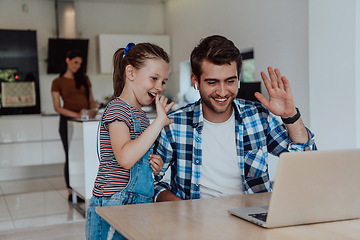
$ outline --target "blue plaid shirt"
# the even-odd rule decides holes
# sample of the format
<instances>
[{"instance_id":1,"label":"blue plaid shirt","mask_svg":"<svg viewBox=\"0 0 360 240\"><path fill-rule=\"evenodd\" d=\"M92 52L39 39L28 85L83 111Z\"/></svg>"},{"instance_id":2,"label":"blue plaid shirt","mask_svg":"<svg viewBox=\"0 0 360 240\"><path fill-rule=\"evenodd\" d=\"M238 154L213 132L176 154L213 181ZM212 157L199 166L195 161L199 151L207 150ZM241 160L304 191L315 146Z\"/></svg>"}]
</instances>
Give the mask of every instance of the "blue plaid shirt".
<instances>
[{"instance_id":1,"label":"blue plaid shirt","mask_svg":"<svg viewBox=\"0 0 360 240\"><path fill-rule=\"evenodd\" d=\"M279 122L277 118L259 103L236 99L233 104L235 115L235 131L238 161L238 165L241 171L241 178L243 185L243 189L246 194L271 191L272 187L269 177L267 160L268 153L278 156L283 152L294 151L316 150L316 146L314 140L314 135L307 129L310 139L307 143L296 143L292 142L287 134L287 130L282 122ZM168 117L174 119L174 123L164 128L155 142L154 147L154 154L160 155L164 162L163 169L155 178L155 197L162 191L167 189L171 191L179 197L183 199L196 199L200 198L200 184L202 157L202 139L203 117L201 100L174 111ZM169 167L171 170L171 180L170 184L161 181Z\"/></svg>"}]
</instances>

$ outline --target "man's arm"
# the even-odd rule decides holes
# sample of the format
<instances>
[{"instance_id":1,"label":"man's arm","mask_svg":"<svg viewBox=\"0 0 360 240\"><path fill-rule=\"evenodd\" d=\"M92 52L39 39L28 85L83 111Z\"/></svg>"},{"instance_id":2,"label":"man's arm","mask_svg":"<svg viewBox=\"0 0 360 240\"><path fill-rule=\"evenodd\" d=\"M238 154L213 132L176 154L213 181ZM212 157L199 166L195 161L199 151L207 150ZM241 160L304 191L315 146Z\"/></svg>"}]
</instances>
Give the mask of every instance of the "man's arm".
<instances>
[{"instance_id":1,"label":"man's arm","mask_svg":"<svg viewBox=\"0 0 360 240\"><path fill-rule=\"evenodd\" d=\"M308 142L309 138L309 135L303 123L301 118L292 124L285 124L286 127L288 131L288 134L292 142L303 143L304 143Z\"/></svg>"},{"instance_id":2,"label":"man's arm","mask_svg":"<svg viewBox=\"0 0 360 240\"><path fill-rule=\"evenodd\" d=\"M178 196L170 191L170 185L166 181L162 181L165 175L166 171L172 171L169 168L172 162L175 161L172 156L172 150L166 131L169 127L165 127L160 133L154 144L153 148L154 154L158 155L162 158L163 162L163 167L159 174L156 175L154 179L154 186L155 190L154 201L157 202L182 200Z\"/></svg>"},{"instance_id":3,"label":"man's arm","mask_svg":"<svg viewBox=\"0 0 360 240\"><path fill-rule=\"evenodd\" d=\"M259 92L255 93L255 97L271 112L276 115L282 118L287 118L295 116L297 113L294 102L290 86L289 81L286 77L281 75L280 71L277 69L273 70L270 66L268 69L269 79L264 72L261 72L261 76L263 80L265 86L269 94L269 101ZM300 117L298 120L291 124L285 124L290 138L293 142L302 143L306 143L309 139L309 135Z\"/></svg>"}]
</instances>

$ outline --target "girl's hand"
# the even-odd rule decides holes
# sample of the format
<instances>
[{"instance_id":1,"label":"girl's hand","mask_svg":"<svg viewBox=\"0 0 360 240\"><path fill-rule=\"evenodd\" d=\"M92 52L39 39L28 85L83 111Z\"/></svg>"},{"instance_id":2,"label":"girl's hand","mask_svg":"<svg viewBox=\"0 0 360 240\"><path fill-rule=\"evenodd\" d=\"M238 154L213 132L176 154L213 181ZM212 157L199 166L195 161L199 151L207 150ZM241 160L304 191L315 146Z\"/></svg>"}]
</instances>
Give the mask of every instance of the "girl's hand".
<instances>
[{"instance_id":1,"label":"girl's hand","mask_svg":"<svg viewBox=\"0 0 360 240\"><path fill-rule=\"evenodd\" d=\"M161 120L162 121L164 126L171 124L173 121L173 119L169 119L167 116L167 112L171 110L175 103L173 102L167 104L168 100L168 98L163 95L161 97L158 95L157 94L155 101L156 105L157 119Z\"/></svg>"},{"instance_id":2,"label":"girl's hand","mask_svg":"<svg viewBox=\"0 0 360 240\"><path fill-rule=\"evenodd\" d=\"M150 167L152 168L154 175L156 175L160 172L162 168L163 162L162 158L158 155L152 154L149 155Z\"/></svg>"}]
</instances>

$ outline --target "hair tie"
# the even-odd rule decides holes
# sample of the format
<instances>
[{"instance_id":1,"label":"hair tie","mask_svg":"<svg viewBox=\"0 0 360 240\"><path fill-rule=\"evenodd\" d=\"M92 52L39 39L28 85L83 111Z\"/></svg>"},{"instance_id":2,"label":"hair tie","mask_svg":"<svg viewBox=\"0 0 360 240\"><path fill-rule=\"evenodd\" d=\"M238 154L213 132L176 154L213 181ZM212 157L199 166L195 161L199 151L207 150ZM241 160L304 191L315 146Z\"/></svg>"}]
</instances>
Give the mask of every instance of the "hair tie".
<instances>
[{"instance_id":1,"label":"hair tie","mask_svg":"<svg viewBox=\"0 0 360 240\"><path fill-rule=\"evenodd\" d=\"M135 44L131 42L130 44L129 42L125 48L124 53L124 57L128 52Z\"/></svg>"}]
</instances>

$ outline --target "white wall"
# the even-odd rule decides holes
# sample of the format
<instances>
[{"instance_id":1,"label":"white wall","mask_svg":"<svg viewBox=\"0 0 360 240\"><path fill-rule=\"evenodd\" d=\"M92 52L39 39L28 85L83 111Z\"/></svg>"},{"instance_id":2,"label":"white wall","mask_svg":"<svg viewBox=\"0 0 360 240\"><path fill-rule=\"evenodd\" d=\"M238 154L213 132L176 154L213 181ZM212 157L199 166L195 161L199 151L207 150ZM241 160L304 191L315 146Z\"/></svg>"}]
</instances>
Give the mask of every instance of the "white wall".
<instances>
[{"instance_id":1,"label":"white wall","mask_svg":"<svg viewBox=\"0 0 360 240\"><path fill-rule=\"evenodd\" d=\"M166 33L171 36L172 46L172 59L174 79L178 73L180 62L188 59L191 51L201 38L214 34L221 34L234 41L239 49L254 47L255 54L256 78L260 80L260 71L264 71L268 65L278 68L290 79L296 103L301 111L305 124L309 124L309 88L308 65L308 1L300 0L221 0L171 0L166 3L165 15ZM170 80L167 84L168 90L175 94L179 89L179 83Z\"/></svg>"},{"instance_id":2,"label":"white wall","mask_svg":"<svg viewBox=\"0 0 360 240\"><path fill-rule=\"evenodd\" d=\"M99 69L97 42L97 37L99 33L133 34L164 34L164 15L163 11L164 9L162 4L121 4L114 1L82 1L76 1L75 8L76 8L78 29L80 31L81 37L90 38L89 58L91 59L90 65L88 65L88 73L92 81L94 94L96 99L103 100L103 98L113 93L112 82L112 75L98 75ZM126 46L118 46L122 47Z\"/></svg>"},{"instance_id":3,"label":"white wall","mask_svg":"<svg viewBox=\"0 0 360 240\"><path fill-rule=\"evenodd\" d=\"M134 34L164 34L164 9L163 4L126 4L120 3L110 0L102 0L101 2L81 0L83 1L75 1L76 19L78 33L78 37L89 39L88 68L88 74L92 83L95 99L99 101L103 101L105 97L112 94L112 76L98 74L98 60L97 37L99 33ZM0 0L0 28L5 29L31 29L37 31L39 68L41 102L41 109L43 113L54 113L50 92L51 82L58 75L46 73L47 44L48 38L56 37L55 8L54 1L46 0L34 0L30 1L20 0ZM28 6L28 12L24 12L22 8L23 3Z\"/></svg>"},{"instance_id":4,"label":"white wall","mask_svg":"<svg viewBox=\"0 0 360 240\"><path fill-rule=\"evenodd\" d=\"M330 5L327 0L311 0L309 3L309 19L310 27L309 31L310 97L310 122L313 130L317 135L317 144L320 149L329 149L360 148L360 142L360 47L360 4L358 0L333 0Z\"/></svg>"}]
</instances>

